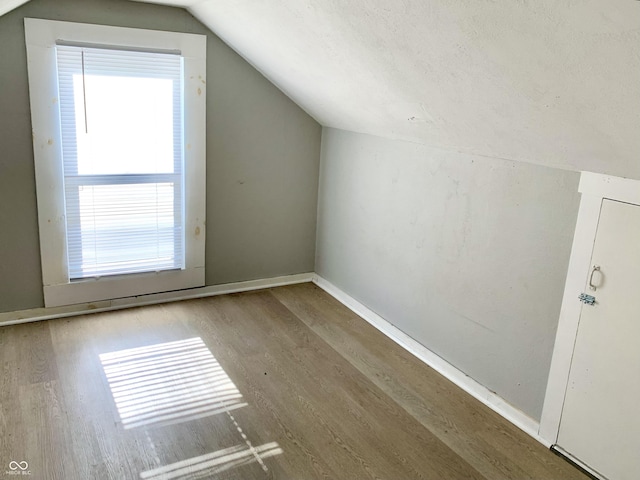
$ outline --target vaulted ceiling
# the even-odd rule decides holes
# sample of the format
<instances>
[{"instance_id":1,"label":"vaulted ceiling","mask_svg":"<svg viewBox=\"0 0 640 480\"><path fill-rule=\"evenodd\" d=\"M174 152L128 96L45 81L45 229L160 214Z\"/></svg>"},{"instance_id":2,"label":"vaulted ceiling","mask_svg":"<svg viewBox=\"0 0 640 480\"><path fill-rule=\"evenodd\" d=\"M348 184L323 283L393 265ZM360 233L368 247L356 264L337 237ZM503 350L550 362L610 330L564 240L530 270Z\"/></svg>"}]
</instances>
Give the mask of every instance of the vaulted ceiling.
<instances>
[{"instance_id":1,"label":"vaulted ceiling","mask_svg":"<svg viewBox=\"0 0 640 480\"><path fill-rule=\"evenodd\" d=\"M541 0L507 2L480 0L138 0L186 8L323 125L500 158L514 159L575 170L587 170L640 178L640 1L630 0ZM0 13L23 2L19 0L0 0Z\"/></svg>"}]
</instances>

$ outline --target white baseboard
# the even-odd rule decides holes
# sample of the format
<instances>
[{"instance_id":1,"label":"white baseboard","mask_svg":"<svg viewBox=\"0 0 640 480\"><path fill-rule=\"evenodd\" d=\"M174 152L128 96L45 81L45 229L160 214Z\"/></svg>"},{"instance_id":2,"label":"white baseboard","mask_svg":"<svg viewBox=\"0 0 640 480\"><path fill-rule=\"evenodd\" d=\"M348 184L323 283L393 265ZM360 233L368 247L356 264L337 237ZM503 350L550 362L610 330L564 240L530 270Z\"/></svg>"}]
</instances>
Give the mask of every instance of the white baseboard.
<instances>
[{"instance_id":1,"label":"white baseboard","mask_svg":"<svg viewBox=\"0 0 640 480\"><path fill-rule=\"evenodd\" d=\"M313 278L313 282L395 342L462 389L548 448L552 444L538 435L539 423L509 403L501 397L488 389L437 355L358 301L325 279L316 274Z\"/></svg>"},{"instance_id":2,"label":"white baseboard","mask_svg":"<svg viewBox=\"0 0 640 480\"><path fill-rule=\"evenodd\" d=\"M40 308L0 313L0 326L73 316L77 315L115 310L138 306L155 304L227 294L308 282L312 281L313 273L298 274L283 276L197 288L109 300L58 307Z\"/></svg>"}]
</instances>

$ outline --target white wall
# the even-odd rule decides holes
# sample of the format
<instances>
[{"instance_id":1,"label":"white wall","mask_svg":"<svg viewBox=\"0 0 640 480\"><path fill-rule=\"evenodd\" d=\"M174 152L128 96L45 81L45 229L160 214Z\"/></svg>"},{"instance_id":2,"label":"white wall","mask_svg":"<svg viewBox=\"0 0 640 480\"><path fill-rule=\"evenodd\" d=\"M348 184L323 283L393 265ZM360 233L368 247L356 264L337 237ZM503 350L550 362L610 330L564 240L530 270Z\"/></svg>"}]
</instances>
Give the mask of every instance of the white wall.
<instances>
[{"instance_id":1,"label":"white wall","mask_svg":"<svg viewBox=\"0 0 640 480\"><path fill-rule=\"evenodd\" d=\"M322 145L316 262L317 272L464 372L534 418L540 417L578 207L578 173L434 149L423 145L324 128Z\"/></svg>"}]
</instances>

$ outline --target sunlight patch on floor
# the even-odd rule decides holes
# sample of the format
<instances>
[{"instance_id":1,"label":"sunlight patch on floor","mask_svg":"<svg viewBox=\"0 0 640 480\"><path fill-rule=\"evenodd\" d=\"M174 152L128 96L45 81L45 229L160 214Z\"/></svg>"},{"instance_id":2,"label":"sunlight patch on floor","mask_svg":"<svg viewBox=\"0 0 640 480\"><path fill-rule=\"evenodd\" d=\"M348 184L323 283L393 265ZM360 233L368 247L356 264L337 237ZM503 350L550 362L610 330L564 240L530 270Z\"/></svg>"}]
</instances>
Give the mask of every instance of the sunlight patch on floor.
<instances>
[{"instance_id":1,"label":"sunlight patch on floor","mask_svg":"<svg viewBox=\"0 0 640 480\"><path fill-rule=\"evenodd\" d=\"M282 450L275 441L258 447L250 448L244 445L238 445L211 453L175 463L151 470L141 472L140 478L144 480L166 480L208 478L227 470L250 464L257 461L262 464L262 459L281 454Z\"/></svg>"},{"instance_id":2,"label":"sunlight patch on floor","mask_svg":"<svg viewBox=\"0 0 640 480\"><path fill-rule=\"evenodd\" d=\"M182 422L230 411L248 405L242 401L242 395L201 339L198 337L189 339L101 354L100 359L109 384L123 425L125 429L146 425L159 424L165 425Z\"/></svg>"}]
</instances>

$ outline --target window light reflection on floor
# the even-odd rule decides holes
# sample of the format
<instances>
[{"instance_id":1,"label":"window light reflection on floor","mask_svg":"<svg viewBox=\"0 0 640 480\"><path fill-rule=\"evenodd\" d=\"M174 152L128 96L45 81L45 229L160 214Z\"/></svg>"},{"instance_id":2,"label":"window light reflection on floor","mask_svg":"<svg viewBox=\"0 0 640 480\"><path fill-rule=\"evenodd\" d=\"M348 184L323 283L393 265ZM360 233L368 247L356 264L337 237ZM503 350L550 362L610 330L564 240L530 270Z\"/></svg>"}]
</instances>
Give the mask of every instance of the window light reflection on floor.
<instances>
[{"instance_id":1,"label":"window light reflection on floor","mask_svg":"<svg viewBox=\"0 0 640 480\"><path fill-rule=\"evenodd\" d=\"M116 404L124 429L146 425L157 424L167 425L205 417L243 407L242 395L200 338L195 338L171 342L101 354L100 358Z\"/></svg>"},{"instance_id":2,"label":"window light reflection on floor","mask_svg":"<svg viewBox=\"0 0 640 480\"><path fill-rule=\"evenodd\" d=\"M171 464L141 473L139 477L143 480L168 480L209 478L224 471L257 462L263 465L262 460L269 457L284 453L275 441L258 447L249 447L245 445L239 445Z\"/></svg>"}]
</instances>

